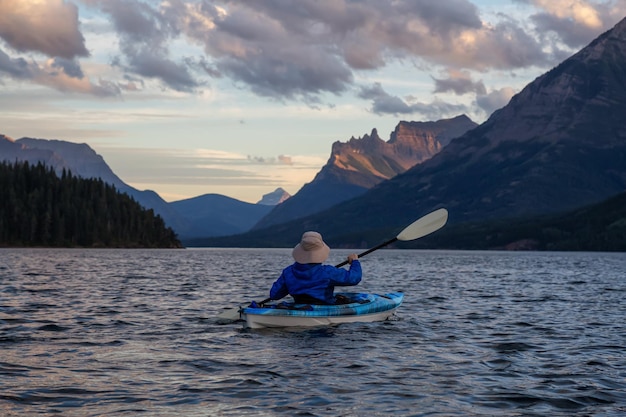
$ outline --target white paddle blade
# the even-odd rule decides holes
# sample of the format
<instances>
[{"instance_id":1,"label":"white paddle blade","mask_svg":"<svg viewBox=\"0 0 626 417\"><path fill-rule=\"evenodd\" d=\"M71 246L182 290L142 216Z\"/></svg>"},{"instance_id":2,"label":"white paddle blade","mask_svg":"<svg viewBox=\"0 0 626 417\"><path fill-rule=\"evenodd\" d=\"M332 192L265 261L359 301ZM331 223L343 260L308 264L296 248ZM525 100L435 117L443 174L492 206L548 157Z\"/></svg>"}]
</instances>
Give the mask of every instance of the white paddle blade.
<instances>
[{"instance_id":1,"label":"white paddle blade","mask_svg":"<svg viewBox=\"0 0 626 417\"><path fill-rule=\"evenodd\" d=\"M448 217L448 210L441 208L422 217L408 226L398 234L397 239L401 241L411 241L420 238L440 229L446 224Z\"/></svg>"}]
</instances>

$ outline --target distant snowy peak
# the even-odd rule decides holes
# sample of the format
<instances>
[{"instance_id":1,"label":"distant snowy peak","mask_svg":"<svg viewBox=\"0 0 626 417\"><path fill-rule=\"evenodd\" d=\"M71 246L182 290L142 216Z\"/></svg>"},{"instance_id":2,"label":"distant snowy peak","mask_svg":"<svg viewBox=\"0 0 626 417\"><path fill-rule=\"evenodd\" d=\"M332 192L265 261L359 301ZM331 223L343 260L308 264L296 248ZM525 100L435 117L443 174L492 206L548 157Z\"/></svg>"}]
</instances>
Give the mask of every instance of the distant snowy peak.
<instances>
[{"instance_id":1,"label":"distant snowy peak","mask_svg":"<svg viewBox=\"0 0 626 417\"><path fill-rule=\"evenodd\" d=\"M291 195L283 189L279 187L274 191L268 194L264 194L261 200L257 202L257 204L264 205L270 205L272 206L277 205L283 202L291 197Z\"/></svg>"}]
</instances>

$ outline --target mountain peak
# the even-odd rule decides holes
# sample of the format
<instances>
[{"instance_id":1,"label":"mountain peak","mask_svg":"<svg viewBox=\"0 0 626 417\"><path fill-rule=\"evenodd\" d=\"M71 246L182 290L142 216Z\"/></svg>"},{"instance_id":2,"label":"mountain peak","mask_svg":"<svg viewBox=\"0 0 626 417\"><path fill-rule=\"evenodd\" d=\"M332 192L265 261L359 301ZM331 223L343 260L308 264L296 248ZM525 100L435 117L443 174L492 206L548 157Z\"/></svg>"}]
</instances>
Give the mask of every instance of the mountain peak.
<instances>
[{"instance_id":1,"label":"mountain peak","mask_svg":"<svg viewBox=\"0 0 626 417\"><path fill-rule=\"evenodd\" d=\"M599 36L586 47L546 73L540 76L512 98L509 104L493 113L489 119L477 129L472 139L477 141L477 152L471 151L472 157L476 158L488 151L504 143L516 142L554 144L575 139L580 144L601 144L607 146L618 145L623 139L623 118L626 113L626 79L623 74L626 63L626 18L609 31Z\"/></svg>"},{"instance_id":2,"label":"mountain peak","mask_svg":"<svg viewBox=\"0 0 626 417\"><path fill-rule=\"evenodd\" d=\"M477 125L464 115L453 118L427 122L401 121L390 135L390 139L386 142L380 138L376 128L372 129L371 134L358 138L351 137L349 141L344 143L339 141L333 143L328 168L332 167L347 172L359 172L368 177L376 177L371 185L392 177L431 157L438 152L454 138L460 136ZM326 174L323 169L320 173L323 179Z\"/></svg>"},{"instance_id":3,"label":"mountain peak","mask_svg":"<svg viewBox=\"0 0 626 417\"><path fill-rule=\"evenodd\" d=\"M277 205L285 201L292 196L282 188L280 187L270 193L264 194L261 200L260 200L255 204L264 205L268 205L272 206Z\"/></svg>"}]
</instances>

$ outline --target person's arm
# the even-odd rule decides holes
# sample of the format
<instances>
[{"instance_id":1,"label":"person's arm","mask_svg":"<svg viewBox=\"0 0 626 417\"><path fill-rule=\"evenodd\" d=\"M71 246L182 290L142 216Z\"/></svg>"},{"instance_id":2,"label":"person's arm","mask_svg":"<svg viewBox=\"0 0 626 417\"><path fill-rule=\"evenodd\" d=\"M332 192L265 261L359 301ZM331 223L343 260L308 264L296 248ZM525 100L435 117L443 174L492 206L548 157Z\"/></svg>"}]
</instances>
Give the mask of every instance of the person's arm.
<instances>
[{"instance_id":1,"label":"person's arm","mask_svg":"<svg viewBox=\"0 0 626 417\"><path fill-rule=\"evenodd\" d=\"M350 254L347 259L350 266L348 270L341 268L337 268L337 273L333 283L333 285L340 286L352 286L357 285L360 283L362 276L362 271L360 262L357 254Z\"/></svg>"},{"instance_id":2,"label":"person's arm","mask_svg":"<svg viewBox=\"0 0 626 417\"><path fill-rule=\"evenodd\" d=\"M284 271L278 279L274 282L270 291L270 299L275 300L280 300L288 295L288 291L285 280L284 275Z\"/></svg>"}]
</instances>

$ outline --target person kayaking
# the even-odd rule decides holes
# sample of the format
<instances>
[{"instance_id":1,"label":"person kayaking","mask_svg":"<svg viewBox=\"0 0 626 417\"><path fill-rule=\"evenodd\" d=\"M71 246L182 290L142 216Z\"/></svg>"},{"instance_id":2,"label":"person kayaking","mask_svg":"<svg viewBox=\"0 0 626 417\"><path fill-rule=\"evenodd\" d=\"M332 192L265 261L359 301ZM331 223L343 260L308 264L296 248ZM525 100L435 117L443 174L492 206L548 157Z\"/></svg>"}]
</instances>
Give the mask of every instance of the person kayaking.
<instances>
[{"instance_id":1,"label":"person kayaking","mask_svg":"<svg viewBox=\"0 0 626 417\"><path fill-rule=\"evenodd\" d=\"M354 286L360 283L362 276L362 270L357 254L351 254L346 258L350 266L348 270L330 265L321 265L329 257L330 249L325 243L320 233L313 231L308 231L303 234L300 242L293 248L292 255L295 262L283 270L279 278L274 282L270 291L270 299L278 300L290 294L297 303L314 304L342 304L341 297L334 297L334 286Z\"/></svg>"}]
</instances>

